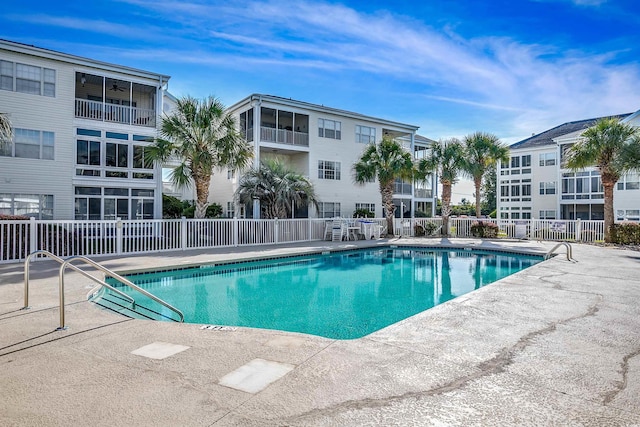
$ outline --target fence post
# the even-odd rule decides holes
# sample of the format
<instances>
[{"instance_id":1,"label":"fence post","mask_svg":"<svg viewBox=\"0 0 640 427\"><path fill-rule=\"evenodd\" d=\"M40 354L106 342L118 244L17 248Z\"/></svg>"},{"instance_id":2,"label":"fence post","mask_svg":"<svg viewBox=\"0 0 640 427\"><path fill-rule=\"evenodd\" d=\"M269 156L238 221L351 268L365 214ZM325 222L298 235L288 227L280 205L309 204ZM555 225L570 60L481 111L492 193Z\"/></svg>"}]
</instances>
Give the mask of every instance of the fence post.
<instances>
[{"instance_id":1,"label":"fence post","mask_svg":"<svg viewBox=\"0 0 640 427\"><path fill-rule=\"evenodd\" d=\"M308 241L311 241L313 236L312 235L312 222L311 218L308 218Z\"/></svg>"},{"instance_id":2,"label":"fence post","mask_svg":"<svg viewBox=\"0 0 640 427\"><path fill-rule=\"evenodd\" d=\"M581 241L581 220L579 217L576 222L575 233L575 240L577 241Z\"/></svg>"},{"instance_id":3,"label":"fence post","mask_svg":"<svg viewBox=\"0 0 640 427\"><path fill-rule=\"evenodd\" d=\"M116 254L120 255L121 253L122 255L123 241L123 224L120 218L117 218L116 227Z\"/></svg>"},{"instance_id":4,"label":"fence post","mask_svg":"<svg viewBox=\"0 0 640 427\"><path fill-rule=\"evenodd\" d=\"M279 219L276 217L274 220L274 243L277 244L279 243Z\"/></svg>"},{"instance_id":5,"label":"fence post","mask_svg":"<svg viewBox=\"0 0 640 427\"><path fill-rule=\"evenodd\" d=\"M184 216L181 217L180 234L180 247L183 252L187 249L187 226L188 228L187 222L187 218Z\"/></svg>"},{"instance_id":6,"label":"fence post","mask_svg":"<svg viewBox=\"0 0 640 427\"><path fill-rule=\"evenodd\" d=\"M234 216L233 221L233 237L232 235L233 241L233 246L237 247L238 246L239 236L239 222L238 218Z\"/></svg>"},{"instance_id":7,"label":"fence post","mask_svg":"<svg viewBox=\"0 0 640 427\"><path fill-rule=\"evenodd\" d=\"M40 249L37 245L37 225L36 221L34 217L30 217L29 227L30 231L29 236L29 250L27 250L27 255L30 253Z\"/></svg>"}]
</instances>

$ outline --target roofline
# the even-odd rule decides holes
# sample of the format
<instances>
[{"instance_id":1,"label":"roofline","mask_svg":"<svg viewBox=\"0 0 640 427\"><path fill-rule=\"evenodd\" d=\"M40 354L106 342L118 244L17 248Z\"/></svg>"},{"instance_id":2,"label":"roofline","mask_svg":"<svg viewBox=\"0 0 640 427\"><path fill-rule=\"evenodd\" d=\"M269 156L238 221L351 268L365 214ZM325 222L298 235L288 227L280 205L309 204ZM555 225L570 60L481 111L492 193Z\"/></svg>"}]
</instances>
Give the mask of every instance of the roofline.
<instances>
[{"instance_id":1,"label":"roofline","mask_svg":"<svg viewBox=\"0 0 640 427\"><path fill-rule=\"evenodd\" d=\"M545 133L553 131L553 130L564 126L581 122L597 121L604 118L619 117L622 122L630 118L630 116L640 113L640 109L637 113L629 113L603 116L589 119L577 120L566 122L544 131L531 136L523 140L514 143L509 147L514 147L514 145L521 145L532 139L537 137ZM575 132L575 131L565 133L558 136L550 139L553 141L565 135ZM551 145L551 143L547 143L549 144L544 145ZM518 148L517 146L514 148Z\"/></svg>"},{"instance_id":2,"label":"roofline","mask_svg":"<svg viewBox=\"0 0 640 427\"><path fill-rule=\"evenodd\" d=\"M284 98L272 95L254 93L244 98L228 107L228 110L234 110L240 107L241 105L255 101L269 101L293 106L308 109L334 114L356 119L363 119L376 122L390 126L406 128L416 132L419 126L412 125L379 118L348 111L302 101L294 100L290 98Z\"/></svg>"},{"instance_id":3,"label":"roofline","mask_svg":"<svg viewBox=\"0 0 640 427\"><path fill-rule=\"evenodd\" d=\"M170 76L120 65L100 61L47 49L8 40L0 39L0 49L44 58L84 66L98 68L102 68L109 71L115 71L124 74L156 80L161 80L162 84L168 82Z\"/></svg>"}]
</instances>

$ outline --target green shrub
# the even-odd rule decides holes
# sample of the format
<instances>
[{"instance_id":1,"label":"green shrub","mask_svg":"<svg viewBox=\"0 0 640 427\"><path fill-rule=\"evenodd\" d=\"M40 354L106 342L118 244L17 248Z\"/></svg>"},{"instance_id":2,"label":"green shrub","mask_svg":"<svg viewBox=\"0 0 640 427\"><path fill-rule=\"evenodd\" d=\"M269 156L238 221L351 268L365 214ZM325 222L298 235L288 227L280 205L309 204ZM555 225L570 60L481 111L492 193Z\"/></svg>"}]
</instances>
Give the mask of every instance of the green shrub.
<instances>
[{"instance_id":1,"label":"green shrub","mask_svg":"<svg viewBox=\"0 0 640 427\"><path fill-rule=\"evenodd\" d=\"M359 208L361 209L356 209L353 214L353 218L374 218L375 216L375 212L373 212L368 209L367 209Z\"/></svg>"},{"instance_id":2,"label":"green shrub","mask_svg":"<svg viewBox=\"0 0 640 427\"><path fill-rule=\"evenodd\" d=\"M627 245L636 245L640 244L640 224L631 222L624 222L618 223L612 225L610 229L611 239L612 243L622 244Z\"/></svg>"},{"instance_id":3,"label":"green shrub","mask_svg":"<svg viewBox=\"0 0 640 427\"><path fill-rule=\"evenodd\" d=\"M179 218L183 215L183 211L185 207L184 202L175 197L163 194L162 197L162 208L163 218L168 219L172 219Z\"/></svg>"},{"instance_id":4,"label":"green shrub","mask_svg":"<svg viewBox=\"0 0 640 427\"><path fill-rule=\"evenodd\" d=\"M168 219L180 218L183 216L187 218L193 218L195 214L195 203L192 201L183 201L175 197L163 194L163 218ZM223 212L222 206L216 203L211 203L207 208L205 216L207 218L218 218L222 216Z\"/></svg>"},{"instance_id":5,"label":"green shrub","mask_svg":"<svg viewBox=\"0 0 640 427\"><path fill-rule=\"evenodd\" d=\"M499 229L498 225L492 222L479 221L475 221L470 225L471 232L474 237L487 238L494 238L498 236Z\"/></svg>"}]
</instances>

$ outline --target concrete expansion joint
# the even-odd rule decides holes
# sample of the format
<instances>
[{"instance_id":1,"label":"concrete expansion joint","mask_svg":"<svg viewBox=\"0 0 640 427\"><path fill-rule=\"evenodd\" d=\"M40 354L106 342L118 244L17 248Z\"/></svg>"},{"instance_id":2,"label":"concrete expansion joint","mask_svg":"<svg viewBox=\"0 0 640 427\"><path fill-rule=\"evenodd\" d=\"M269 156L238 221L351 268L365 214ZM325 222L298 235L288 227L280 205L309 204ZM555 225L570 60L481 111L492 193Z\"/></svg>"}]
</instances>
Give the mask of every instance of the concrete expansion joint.
<instances>
[{"instance_id":1,"label":"concrete expansion joint","mask_svg":"<svg viewBox=\"0 0 640 427\"><path fill-rule=\"evenodd\" d=\"M535 338L554 332L558 326L577 320L595 315L599 310L598 306L602 300L602 296L598 296L598 300L587 308L584 313L568 318L556 321L541 329L529 333L523 336L511 347L502 349L497 356L477 365L478 370L474 373L457 378L442 385L431 389L405 393L398 395L375 399L373 398L347 401L323 408L315 409L289 418L293 422L306 418L323 417L346 411L378 408L392 405L395 402L439 395L455 391L463 388L468 384L479 379L503 372L508 365L512 364L517 354L533 343ZM640 354L639 350L629 357L630 358Z\"/></svg>"},{"instance_id":2,"label":"concrete expansion joint","mask_svg":"<svg viewBox=\"0 0 640 427\"><path fill-rule=\"evenodd\" d=\"M607 405L615 399L620 393L626 389L627 385L627 380L629 368L629 360L635 357L640 356L640 347L634 351L624 356L622 360L620 372L622 376L622 380L615 383L615 389L605 395L603 399L603 405Z\"/></svg>"}]
</instances>

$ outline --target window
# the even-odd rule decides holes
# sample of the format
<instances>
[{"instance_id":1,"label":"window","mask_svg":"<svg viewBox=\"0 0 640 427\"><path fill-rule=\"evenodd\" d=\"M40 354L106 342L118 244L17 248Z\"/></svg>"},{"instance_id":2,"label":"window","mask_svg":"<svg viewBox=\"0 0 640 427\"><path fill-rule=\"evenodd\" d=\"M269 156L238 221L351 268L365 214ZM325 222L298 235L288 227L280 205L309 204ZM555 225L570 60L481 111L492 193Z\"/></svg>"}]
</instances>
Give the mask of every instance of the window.
<instances>
[{"instance_id":1,"label":"window","mask_svg":"<svg viewBox=\"0 0 640 427\"><path fill-rule=\"evenodd\" d=\"M232 180L235 179L235 170L228 170L227 173L227 178L228 180Z\"/></svg>"},{"instance_id":2,"label":"window","mask_svg":"<svg viewBox=\"0 0 640 427\"><path fill-rule=\"evenodd\" d=\"M76 141L76 165L81 167L76 168L75 175L84 177L127 178L150 180L154 180L154 164L147 158L146 147L141 143L153 141L153 137L140 135L131 135L125 133L105 132L105 137L121 140L124 142L112 142L101 138L103 132L89 129L77 129L76 134L80 136ZM129 142L131 136L136 143Z\"/></svg>"},{"instance_id":3,"label":"window","mask_svg":"<svg viewBox=\"0 0 640 427\"><path fill-rule=\"evenodd\" d=\"M235 215L235 206L234 202L227 202L227 209L226 216L229 218L233 218Z\"/></svg>"},{"instance_id":4,"label":"window","mask_svg":"<svg viewBox=\"0 0 640 427\"><path fill-rule=\"evenodd\" d=\"M148 189L143 189L88 187L79 187L75 187L75 219L80 220L114 220L118 218L123 219L152 219L154 216L154 190Z\"/></svg>"},{"instance_id":5,"label":"window","mask_svg":"<svg viewBox=\"0 0 640 427\"><path fill-rule=\"evenodd\" d=\"M548 195L552 194L556 194L556 183L554 182L540 182L540 194L543 195L547 194Z\"/></svg>"},{"instance_id":6,"label":"window","mask_svg":"<svg viewBox=\"0 0 640 427\"><path fill-rule=\"evenodd\" d=\"M640 175L636 173L628 173L621 178L617 184L617 190L636 190L640 189ZM600 185L601 187L601 182Z\"/></svg>"},{"instance_id":7,"label":"window","mask_svg":"<svg viewBox=\"0 0 640 427\"><path fill-rule=\"evenodd\" d=\"M7 61L0 61L0 89L45 96L55 97L55 88L56 72L52 69L45 68Z\"/></svg>"},{"instance_id":8,"label":"window","mask_svg":"<svg viewBox=\"0 0 640 427\"><path fill-rule=\"evenodd\" d=\"M23 64L16 64L16 91L19 92L40 95L41 93L41 82L42 78L41 73L41 69L42 68Z\"/></svg>"},{"instance_id":9,"label":"window","mask_svg":"<svg viewBox=\"0 0 640 427\"><path fill-rule=\"evenodd\" d=\"M636 222L640 221L640 210L636 209L634 210L617 210L617 219L621 221L636 221Z\"/></svg>"},{"instance_id":10,"label":"window","mask_svg":"<svg viewBox=\"0 0 640 427\"><path fill-rule=\"evenodd\" d=\"M356 125L356 143L362 143L366 144L371 143L375 143L376 139L376 129L372 127L362 126Z\"/></svg>"},{"instance_id":11,"label":"window","mask_svg":"<svg viewBox=\"0 0 640 427\"><path fill-rule=\"evenodd\" d=\"M520 213L518 212L512 212L511 215L511 219L520 219Z\"/></svg>"},{"instance_id":12,"label":"window","mask_svg":"<svg viewBox=\"0 0 640 427\"><path fill-rule=\"evenodd\" d=\"M318 215L319 218L329 218L340 217L341 215L340 203L324 202L325 203L320 202L318 208L319 208Z\"/></svg>"},{"instance_id":13,"label":"window","mask_svg":"<svg viewBox=\"0 0 640 427\"><path fill-rule=\"evenodd\" d=\"M520 166L520 157L516 156L512 156L514 157L511 157L511 168L519 168Z\"/></svg>"},{"instance_id":14,"label":"window","mask_svg":"<svg viewBox=\"0 0 640 427\"><path fill-rule=\"evenodd\" d=\"M531 165L531 155L525 155L521 157L522 161L522 167L530 167Z\"/></svg>"},{"instance_id":15,"label":"window","mask_svg":"<svg viewBox=\"0 0 640 427\"><path fill-rule=\"evenodd\" d=\"M539 166L555 166L556 164L556 159L557 157L555 152L551 153L543 153L539 155Z\"/></svg>"},{"instance_id":16,"label":"window","mask_svg":"<svg viewBox=\"0 0 640 427\"><path fill-rule=\"evenodd\" d=\"M509 186L507 185L502 185L501 188L501 197L509 197Z\"/></svg>"},{"instance_id":17,"label":"window","mask_svg":"<svg viewBox=\"0 0 640 427\"><path fill-rule=\"evenodd\" d=\"M355 209L358 210L367 210L371 212L375 213L375 204L373 203L356 203L355 205Z\"/></svg>"},{"instance_id":18,"label":"window","mask_svg":"<svg viewBox=\"0 0 640 427\"><path fill-rule=\"evenodd\" d=\"M531 212L522 212L522 219L531 219Z\"/></svg>"},{"instance_id":19,"label":"window","mask_svg":"<svg viewBox=\"0 0 640 427\"><path fill-rule=\"evenodd\" d=\"M128 165L128 145L126 144L106 143L106 160L105 164L109 167L119 167L126 168Z\"/></svg>"},{"instance_id":20,"label":"window","mask_svg":"<svg viewBox=\"0 0 640 427\"><path fill-rule=\"evenodd\" d=\"M55 97L55 70L44 68L43 71L43 95L50 97Z\"/></svg>"},{"instance_id":21,"label":"window","mask_svg":"<svg viewBox=\"0 0 640 427\"><path fill-rule=\"evenodd\" d=\"M13 75L14 77L13 68L13 63L8 61L0 61L0 89L5 90L13 91Z\"/></svg>"},{"instance_id":22,"label":"window","mask_svg":"<svg viewBox=\"0 0 640 427\"><path fill-rule=\"evenodd\" d=\"M76 163L80 165L100 166L101 161L100 150L100 141L77 140L76 159Z\"/></svg>"},{"instance_id":23,"label":"window","mask_svg":"<svg viewBox=\"0 0 640 427\"><path fill-rule=\"evenodd\" d=\"M35 130L27 129L15 128L13 141L4 145L0 152L0 156L50 160L54 160L54 152L55 138L53 132Z\"/></svg>"},{"instance_id":24,"label":"window","mask_svg":"<svg viewBox=\"0 0 640 427\"><path fill-rule=\"evenodd\" d=\"M321 179L340 180L340 162L324 161L318 161L318 178Z\"/></svg>"},{"instance_id":25,"label":"window","mask_svg":"<svg viewBox=\"0 0 640 427\"><path fill-rule=\"evenodd\" d=\"M540 211L539 219L556 219L556 211L554 210L540 210Z\"/></svg>"},{"instance_id":26,"label":"window","mask_svg":"<svg viewBox=\"0 0 640 427\"><path fill-rule=\"evenodd\" d=\"M18 215L36 218L37 219L53 219L53 209L54 195L14 194L0 194L0 214L11 215Z\"/></svg>"},{"instance_id":27,"label":"window","mask_svg":"<svg viewBox=\"0 0 640 427\"><path fill-rule=\"evenodd\" d=\"M522 187L522 196L531 196L531 184L523 184Z\"/></svg>"},{"instance_id":28,"label":"window","mask_svg":"<svg viewBox=\"0 0 640 427\"><path fill-rule=\"evenodd\" d=\"M511 188L511 196L516 197L520 196L520 186L518 185L512 185Z\"/></svg>"},{"instance_id":29,"label":"window","mask_svg":"<svg viewBox=\"0 0 640 427\"><path fill-rule=\"evenodd\" d=\"M318 119L319 137L329 138L334 139L341 140L341 122L332 120L322 119Z\"/></svg>"}]
</instances>

